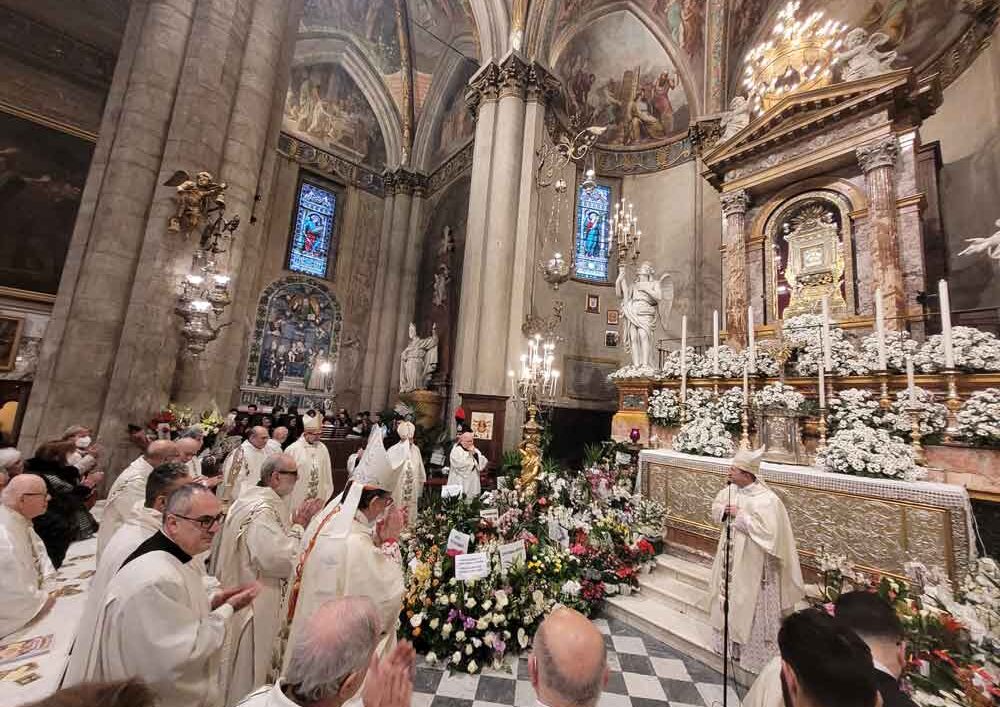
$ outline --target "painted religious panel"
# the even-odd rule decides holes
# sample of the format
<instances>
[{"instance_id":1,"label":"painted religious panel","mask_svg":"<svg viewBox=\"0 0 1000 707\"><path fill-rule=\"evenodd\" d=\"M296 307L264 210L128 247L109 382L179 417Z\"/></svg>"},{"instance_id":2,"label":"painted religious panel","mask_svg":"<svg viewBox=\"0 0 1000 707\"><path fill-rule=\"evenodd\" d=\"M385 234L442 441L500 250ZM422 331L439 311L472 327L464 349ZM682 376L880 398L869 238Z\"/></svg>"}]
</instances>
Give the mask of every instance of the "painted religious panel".
<instances>
[{"instance_id":1,"label":"painted religious panel","mask_svg":"<svg viewBox=\"0 0 1000 707\"><path fill-rule=\"evenodd\" d=\"M578 187L576 216L575 257L575 276L585 280L603 282L608 280L609 264L609 249L610 245L608 227L610 212L611 192L610 187L598 185L590 189Z\"/></svg>"},{"instance_id":2,"label":"painted religious panel","mask_svg":"<svg viewBox=\"0 0 1000 707\"><path fill-rule=\"evenodd\" d=\"M599 125L609 127L600 139L600 144L613 149L644 149L685 137L690 121L690 107L680 74L666 51L648 28L629 12L620 11L602 17L580 29L556 59L556 72L563 82L562 108L569 120L575 120L581 125Z\"/></svg>"},{"instance_id":3,"label":"painted religious panel","mask_svg":"<svg viewBox=\"0 0 1000 707\"><path fill-rule=\"evenodd\" d=\"M468 143L474 134L475 121L465 102L465 92L467 84L476 69L474 65L465 63L454 78L448 92L440 121L440 126L436 132L432 141L432 164L436 165L440 164Z\"/></svg>"},{"instance_id":4,"label":"painted religious panel","mask_svg":"<svg viewBox=\"0 0 1000 707\"><path fill-rule=\"evenodd\" d=\"M336 234L335 225L339 213L338 192L319 181L304 176L300 179L297 195L296 208L292 227L287 264L288 270L326 279L330 268L335 261L336 245Z\"/></svg>"},{"instance_id":5,"label":"painted religious panel","mask_svg":"<svg viewBox=\"0 0 1000 707\"><path fill-rule=\"evenodd\" d=\"M57 292L94 146L93 142L10 114L0 113L0 243L0 286L51 295Z\"/></svg>"},{"instance_id":6,"label":"painted religious panel","mask_svg":"<svg viewBox=\"0 0 1000 707\"><path fill-rule=\"evenodd\" d=\"M406 4L411 28L410 37L413 55L414 109L417 122L421 119L425 102L430 94L437 95L432 87L439 81L446 81L451 88L455 76L442 75L441 69L451 67L443 58L460 60L459 72L464 75L461 93L464 94L465 84L478 66L479 48L470 3L465 0L409 0ZM431 105L428 115L435 114L440 106ZM457 53L463 54L467 59L462 61Z\"/></svg>"}]
</instances>

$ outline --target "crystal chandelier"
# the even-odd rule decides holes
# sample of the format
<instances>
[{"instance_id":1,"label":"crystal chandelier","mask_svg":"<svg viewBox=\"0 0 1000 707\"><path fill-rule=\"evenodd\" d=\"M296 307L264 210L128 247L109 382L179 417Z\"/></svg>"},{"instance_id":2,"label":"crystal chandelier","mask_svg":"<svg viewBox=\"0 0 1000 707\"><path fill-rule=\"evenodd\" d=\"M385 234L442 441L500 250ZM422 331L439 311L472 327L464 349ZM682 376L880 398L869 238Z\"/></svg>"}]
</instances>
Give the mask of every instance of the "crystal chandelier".
<instances>
[{"instance_id":1,"label":"crystal chandelier","mask_svg":"<svg viewBox=\"0 0 1000 707\"><path fill-rule=\"evenodd\" d=\"M543 340L541 335L536 335L528 340L528 353L520 355L520 372L508 371L511 387L511 398L514 403L532 411L551 406L555 399L560 372L552 367L555 357L555 341Z\"/></svg>"},{"instance_id":2,"label":"crystal chandelier","mask_svg":"<svg viewBox=\"0 0 1000 707\"><path fill-rule=\"evenodd\" d=\"M823 87L831 82L836 53L842 44L846 25L826 18L822 11L815 11L804 19L798 19L797 15L801 4L800 0L791 0L778 14L771 37L749 51L745 60L744 86L748 91L752 112L759 114L770 109L789 93Z\"/></svg>"},{"instance_id":3,"label":"crystal chandelier","mask_svg":"<svg viewBox=\"0 0 1000 707\"><path fill-rule=\"evenodd\" d=\"M642 232L638 227L638 217L634 212L633 203L627 203L624 197L615 205L615 210L610 223L609 234L610 246L616 250L619 267L629 258L635 263L640 253L639 246Z\"/></svg>"},{"instance_id":4,"label":"crystal chandelier","mask_svg":"<svg viewBox=\"0 0 1000 707\"><path fill-rule=\"evenodd\" d=\"M218 271L216 260L210 252L198 249L193 256L191 269L182 282L175 311L185 321L181 332L185 342L185 351L196 359L205 349L208 343L216 339L223 326L215 323L231 302L229 289L230 277Z\"/></svg>"}]
</instances>

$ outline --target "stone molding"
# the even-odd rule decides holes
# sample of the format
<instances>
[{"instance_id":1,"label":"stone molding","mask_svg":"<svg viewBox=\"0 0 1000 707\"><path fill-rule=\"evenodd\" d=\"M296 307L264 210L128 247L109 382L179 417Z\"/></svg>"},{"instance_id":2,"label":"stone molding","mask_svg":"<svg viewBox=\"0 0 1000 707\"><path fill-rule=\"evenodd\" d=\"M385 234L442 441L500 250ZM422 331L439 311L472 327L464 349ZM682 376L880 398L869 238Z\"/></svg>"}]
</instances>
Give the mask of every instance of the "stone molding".
<instances>
[{"instance_id":1,"label":"stone molding","mask_svg":"<svg viewBox=\"0 0 1000 707\"><path fill-rule=\"evenodd\" d=\"M855 152L859 163L863 171L867 173L882 167L894 168L899 151L898 144L895 135L858 147Z\"/></svg>"},{"instance_id":2,"label":"stone molding","mask_svg":"<svg viewBox=\"0 0 1000 707\"><path fill-rule=\"evenodd\" d=\"M387 194L403 194L408 195L423 196L426 190L428 178L419 173L400 168L392 172L386 172L384 176L385 190Z\"/></svg>"},{"instance_id":3,"label":"stone molding","mask_svg":"<svg viewBox=\"0 0 1000 707\"><path fill-rule=\"evenodd\" d=\"M386 196L386 180L384 176L365 166L360 165L313 146L285 133L281 133L278 140L277 149L278 153L306 167L342 182L346 182L363 190L380 197Z\"/></svg>"},{"instance_id":4,"label":"stone molding","mask_svg":"<svg viewBox=\"0 0 1000 707\"><path fill-rule=\"evenodd\" d=\"M454 179L471 170L474 152L474 140L470 140L468 144L430 175L427 181L426 191L429 197L443 187L451 183Z\"/></svg>"},{"instance_id":5,"label":"stone molding","mask_svg":"<svg viewBox=\"0 0 1000 707\"><path fill-rule=\"evenodd\" d=\"M723 193L720 197L723 215L728 216L736 214L745 214L749 208L750 204L750 197L747 191L742 189L734 192Z\"/></svg>"}]
</instances>

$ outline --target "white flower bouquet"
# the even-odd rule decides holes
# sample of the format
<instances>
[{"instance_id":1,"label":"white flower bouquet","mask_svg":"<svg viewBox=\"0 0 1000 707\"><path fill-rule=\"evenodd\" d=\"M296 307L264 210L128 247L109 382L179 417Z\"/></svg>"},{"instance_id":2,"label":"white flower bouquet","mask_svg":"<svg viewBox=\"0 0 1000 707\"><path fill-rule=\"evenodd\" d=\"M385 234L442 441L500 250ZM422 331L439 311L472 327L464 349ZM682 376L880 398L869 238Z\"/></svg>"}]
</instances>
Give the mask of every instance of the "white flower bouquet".
<instances>
[{"instance_id":1,"label":"white flower bouquet","mask_svg":"<svg viewBox=\"0 0 1000 707\"><path fill-rule=\"evenodd\" d=\"M783 323L783 333L796 353L793 369L798 376L814 376L818 374L818 367L823 358L822 335L822 315L805 314L790 318ZM832 373L838 375L865 375L870 369L841 329L830 327L830 342L832 366Z\"/></svg>"},{"instance_id":2,"label":"white flower bouquet","mask_svg":"<svg viewBox=\"0 0 1000 707\"><path fill-rule=\"evenodd\" d=\"M994 334L963 326L956 326L951 329L956 369L971 372L993 372L1000 371L1000 342ZM943 337L939 335L932 335L926 341L914 357L914 366L919 370L925 372L935 372L944 369Z\"/></svg>"},{"instance_id":3,"label":"white flower bouquet","mask_svg":"<svg viewBox=\"0 0 1000 707\"><path fill-rule=\"evenodd\" d=\"M753 404L756 409L761 410L772 408L779 408L793 412L800 410L805 402L805 397L793 387L780 382L776 382L767 385L754 393L753 398Z\"/></svg>"},{"instance_id":4,"label":"white flower bouquet","mask_svg":"<svg viewBox=\"0 0 1000 707\"><path fill-rule=\"evenodd\" d=\"M896 399L885 417L885 424L891 433L904 439L909 440L912 434L912 415L916 414L922 438L938 435L946 428L948 410L942 403L936 402L934 393L919 387L915 387L916 401L911 407L908 389L896 392Z\"/></svg>"},{"instance_id":5,"label":"white flower bouquet","mask_svg":"<svg viewBox=\"0 0 1000 707\"><path fill-rule=\"evenodd\" d=\"M675 378L679 379L681 376L680 363L680 348L668 352L664 359L661 371L661 376L665 378ZM701 356L697 353L693 347L687 346L686 365L689 377L692 375L691 370L698 369L701 365Z\"/></svg>"},{"instance_id":6,"label":"white flower bouquet","mask_svg":"<svg viewBox=\"0 0 1000 707\"><path fill-rule=\"evenodd\" d=\"M677 392L669 389L658 389L653 392L649 399L648 414L654 424L665 426L676 424L680 420L681 406L680 397Z\"/></svg>"},{"instance_id":7,"label":"white flower bouquet","mask_svg":"<svg viewBox=\"0 0 1000 707\"><path fill-rule=\"evenodd\" d=\"M912 356L916 356L920 346L918 342L910 338L908 333L887 331L885 335L886 339L886 364L889 372L902 373L906 371L906 358ZM863 364L872 371L879 371L877 334L873 333L861 340L859 354Z\"/></svg>"},{"instance_id":8,"label":"white flower bouquet","mask_svg":"<svg viewBox=\"0 0 1000 707\"><path fill-rule=\"evenodd\" d=\"M673 440L673 448L677 451L692 454L723 458L732 456L736 451L732 437L720 420L714 417L696 417L683 426Z\"/></svg>"},{"instance_id":9,"label":"white flower bouquet","mask_svg":"<svg viewBox=\"0 0 1000 707\"><path fill-rule=\"evenodd\" d=\"M837 391L830 398L828 402L828 431L832 434L841 429L848 429L858 425L862 425L874 429L886 427L885 414L876 395L871 390L855 388L850 388Z\"/></svg>"},{"instance_id":10,"label":"white flower bouquet","mask_svg":"<svg viewBox=\"0 0 1000 707\"><path fill-rule=\"evenodd\" d=\"M962 438L973 444L985 446L1000 446L1000 388L988 388L973 393L965 402L957 414L957 424Z\"/></svg>"},{"instance_id":11,"label":"white flower bouquet","mask_svg":"<svg viewBox=\"0 0 1000 707\"><path fill-rule=\"evenodd\" d=\"M744 365L746 358L743 352L739 352L724 343L717 347L709 347L699 359L696 366L687 368L690 376L698 378L707 378L713 376L713 355L718 350L719 368L719 375L724 378L731 378L742 377Z\"/></svg>"},{"instance_id":12,"label":"white flower bouquet","mask_svg":"<svg viewBox=\"0 0 1000 707\"><path fill-rule=\"evenodd\" d=\"M831 472L860 476L886 478L911 481L921 478L923 474L915 464L912 448L883 429L875 429L862 425L841 429L828 440L826 448L816 456L817 465Z\"/></svg>"}]
</instances>

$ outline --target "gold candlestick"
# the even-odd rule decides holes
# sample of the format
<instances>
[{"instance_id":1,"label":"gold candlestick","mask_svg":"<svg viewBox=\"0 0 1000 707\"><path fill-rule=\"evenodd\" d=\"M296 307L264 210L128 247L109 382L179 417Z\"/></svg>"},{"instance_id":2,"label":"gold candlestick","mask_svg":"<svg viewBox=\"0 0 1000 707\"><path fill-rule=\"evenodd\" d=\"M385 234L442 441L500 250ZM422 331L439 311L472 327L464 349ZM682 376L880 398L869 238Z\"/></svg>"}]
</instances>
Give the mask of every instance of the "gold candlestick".
<instances>
[{"instance_id":1,"label":"gold candlestick","mask_svg":"<svg viewBox=\"0 0 1000 707\"><path fill-rule=\"evenodd\" d=\"M959 396L957 384L957 372L954 368L945 370L945 374L947 383L947 396L945 404L948 410L947 421L947 425L945 430L944 441L950 442L957 438L959 433L957 418L957 413L963 404L960 396Z\"/></svg>"},{"instance_id":2,"label":"gold candlestick","mask_svg":"<svg viewBox=\"0 0 1000 707\"><path fill-rule=\"evenodd\" d=\"M720 374L711 376L713 383L713 397L717 398L719 394L719 381L721 378Z\"/></svg>"},{"instance_id":3,"label":"gold candlestick","mask_svg":"<svg viewBox=\"0 0 1000 707\"><path fill-rule=\"evenodd\" d=\"M744 449L750 449L749 428L749 407L744 404L742 414L742 420L741 447Z\"/></svg>"},{"instance_id":4,"label":"gold candlestick","mask_svg":"<svg viewBox=\"0 0 1000 707\"><path fill-rule=\"evenodd\" d=\"M819 409L819 421L817 427L819 434L819 442L817 446L817 453L825 451L827 444L827 410L824 406Z\"/></svg>"},{"instance_id":5,"label":"gold candlestick","mask_svg":"<svg viewBox=\"0 0 1000 707\"><path fill-rule=\"evenodd\" d=\"M889 410L891 406L891 401L888 390L888 384L889 374L887 370L882 370L877 373L880 383L881 394L880 401L880 407L884 410Z\"/></svg>"},{"instance_id":6,"label":"gold candlestick","mask_svg":"<svg viewBox=\"0 0 1000 707\"><path fill-rule=\"evenodd\" d=\"M922 435L920 429L919 407L915 405L907 407L907 412L910 418L911 426L911 445L913 450L915 463L920 466L926 466L926 460L921 442Z\"/></svg>"}]
</instances>

